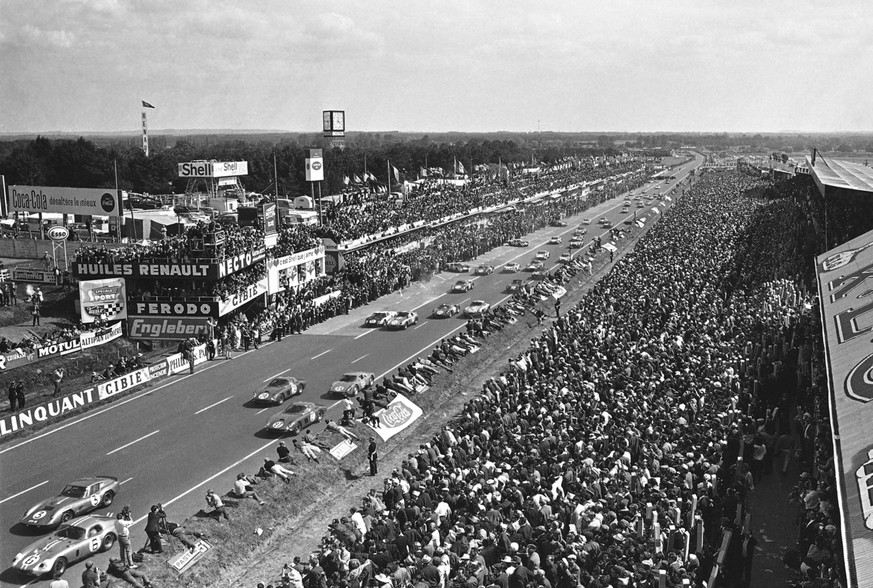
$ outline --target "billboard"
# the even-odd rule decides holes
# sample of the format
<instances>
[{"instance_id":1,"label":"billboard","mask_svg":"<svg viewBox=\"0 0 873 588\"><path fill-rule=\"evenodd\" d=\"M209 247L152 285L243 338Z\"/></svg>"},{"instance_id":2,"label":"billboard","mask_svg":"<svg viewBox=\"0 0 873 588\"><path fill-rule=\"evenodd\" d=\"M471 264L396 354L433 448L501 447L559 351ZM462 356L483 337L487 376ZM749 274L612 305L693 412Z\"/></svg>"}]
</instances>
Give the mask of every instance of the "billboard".
<instances>
[{"instance_id":1,"label":"billboard","mask_svg":"<svg viewBox=\"0 0 873 588\"><path fill-rule=\"evenodd\" d=\"M60 283L59 276L52 270L47 270L36 268L28 268L16 267L12 269L12 281L28 282L33 283L55 284L56 285Z\"/></svg>"},{"instance_id":2,"label":"billboard","mask_svg":"<svg viewBox=\"0 0 873 588\"><path fill-rule=\"evenodd\" d=\"M340 110L325 110L323 113L323 137L345 137L345 119L344 121L345 112Z\"/></svg>"},{"instance_id":3,"label":"billboard","mask_svg":"<svg viewBox=\"0 0 873 588\"><path fill-rule=\"evenodd\" d=\"M125 282L123 278L110 278L101 280L88 280L79 282L80 311L82 323L94 323L99 317L103 320L127 319L127 309L125 287Z\"/></svg>"},{"instance_id":4,"label":"billboard","mask_svg":"<svg viewBox=\"0 0 873 588\"><path fill-rule=\"evenodd\" d=\"M204 161L178 163L178 177L183 178L222 178L248 175L247 161L230 162Z\"/></svg>"},{"instance_id":5,"label":"billboard","mask_svg":"<svg viewBox=\"0 0 873 588\"><path fill-rule=\"evenodd\" d=\"M322 149L309 149L305 164L306 181L314 182L324 180L324 167L322 153Z\"/></svg>"},{"instance_id":6,"label":"billboard","mask_svg":"<svg viewBox=\"0 0 873 588\"><path fill-rule=\"evenodd\" d=\"M170 318L159 316L129 316L128 321L128 336L133 339L160 340L185 340L193 337L197 338L201 335L209 335L209 318L201 317L176 317Z\"/></svg>"},{"instance_id":7,"label":"billboard","mask_svg":"<svg viewBox=\"0 0 873 588\"><path fill-rule=\"evenodd\" d=\"M181 299L157 301L132 299L129 301L130 313L135 316L180 317L204 317L217 316L218 310L217 302L209 300L190 300Z\"/></svg>"},{"instance_id":8,"label":"billboard","mask_svg":"<svg viewBox=\"0 0 873 588\"><path fill-rule=\"evenodd\" d=\"M120 196L119 192L113 189L83 188L51 187L43 186L13 185L8 188L8 211L13 212L29 212L108 216L121 216Z\"/></svg>"},{"instance_id":9,"label":"billboard","mask_svg":"<svg viewBox=\"0 0 873 588\"><path fill-rule=\"evenodd\" d=\"M268 292L268 283L266 277L225 298L218 299L218 313L220 317Z\"/></svg>"},{"instance_id":10,"label":"billboard","mask_svg":"<svg viewBox=\"0 0 873 588\"><path fill-rule=\"evenodd\" d=\"M387 408L379 411L374 415L379 419L379 427L374 429L383 441L386 441L395 435L408 427L423 414L422 409L413 403L402 394L398 394L389 404Z\"/></svg>"}]
</instances>

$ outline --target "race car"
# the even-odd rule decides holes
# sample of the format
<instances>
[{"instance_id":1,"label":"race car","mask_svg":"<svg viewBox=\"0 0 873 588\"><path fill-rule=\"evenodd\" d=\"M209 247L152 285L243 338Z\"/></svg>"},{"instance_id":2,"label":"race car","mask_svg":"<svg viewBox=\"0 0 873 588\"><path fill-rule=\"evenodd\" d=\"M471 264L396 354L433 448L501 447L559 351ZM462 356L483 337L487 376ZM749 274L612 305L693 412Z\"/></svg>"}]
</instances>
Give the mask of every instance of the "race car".
<instances>
[{"instance_id":1,"label":"race car","mask_svg":"<svg viewBox=\"0 0 873 588\"><path fill-rule=\"evenodd\" d=\"M516 262L511 262L504 265L503 271L510 273L518 272L520 269L520 265Z\"/></svg>"},{"instance_id":2,"label":"race car","mask_svg":"<svg viewBox=\"0 0 873 588\"><path fill-rule=\"evenodd\" d=\"M490 310L491 305L482 300L474 300L470 305L465 308L465 313L468 317L475 318L483 316L486 311Z\"/></svg>"},{"instance_id":3,"label":"race car","mask_svg":"<svg viewBox=\"0 0 873 588\"><path fill-rule=\"evenodd\" d=\"M467 272L470 270L470 266L466 264L458 262L452 262L446 265L446 269L450 271L459 272Z\"/></svg>"},{"instance_id":4,"label":"race car","mask_svg":"<svg viewBox=\"0 0 873 588\"><path fill-rule=\"evenodd\" d=\"M581 248L584 244L584 240L580 238L580 239L573 238L569 243L569 248Z\"/></svg>"},{"instance_id":5,"label":"race car","mask_svg":"<svg viewBox=\"0 0 873 588\"><path fill-rule=\"evenodd\" d=\"M252 402L256 404L270 404L277 405L281 404L286 400L294 396L302 393L306 386L306 382L293 377L278 377L273 379L259 390L253 393Z\"/></svg>"},{"instance_id":6,"label":"race car","mask_svg":"<svg viewBox=\"0 0 873 588\"><path fill-rule=\"evenodd\" d=\"M534 280L542 280L546 279L547 276L548 278L548 270L544 269L541 269L534 272L533 273L531 277Z\"/></svg>"},{"instance_id":7,"label":"race car","mask_svg":"<svg viewBox=\"0 0 873 588\"><path fill-rule=\"evenodd\" d=\"M114 546L117 539L114 523L115 517L96 515L89 515L70 520L67 524L62 525L57 531L32 543L13 558L12 567L19 572L36 577L51 573L58 576L66 570L69 564L88 558L96 553L108 551Z\"/></svg>"},{"instance_id":8,"label":"race car","mask_svg":"<svg viewBox=\"0 0 873 588\"><path fill-rule=\"evenodd\" d=\"M354 397L363 389L373 384L375 377L373 373L365 372L350 372L343 375L339 380L332 383L329 390L333 394L337 394L349 397Z\"/></svg>"},{"instance_id":9,"label":"race car","mask_svg":"<svg viewBox=\"0 0 873 588\"><path fill-rule=\"evenodd\" d=\"M269 418L265 426L268 431L272 431L278 433L286 433L295 434L304 428L322 420L325 413L325 409L310 402L297 402L289 405L282 411Z\"/></svg>"},{"instance_id":10,"label":"race car","mask_svg":"<svg viewBox=\"0 0 873 588\"><path fill-rule=\"evenodd\" d=\"M411 326L417 324L418 320L418 316L417 313L410 311L403 311L399 312L387 322L387 329L396 330L406 329Z\"/></svg>"},{"instance_id":11,"label":"race car","mask_svg":"<svg viewBox=\"0 0 873 588\"><path fill-rule=\"evenodd\" d=\"M541 270L544 266L544 262L537 260L532 260L526 268L526 271L536 271Z\"/></svg>"},{"instance_id":12,"label":"race car","mask_svg":"<svg viewBox=\"0 0 873 588\"><path fill-rule=\"evenodd\" d=\"M562 241L560 236L554 236L549 239L548 244L553 245L560 245Z\"/></svg>"},{"instance_id":13,"label":"race car","mask_svg":"<svg viewBox=\"0 0 873 588\"><path fill-rule=\"evenodd\" d=\"M550 226L555 227L566 227L567 225L568 224L564 221L559 219L551 222L550 221Z\"/></svg>"},{"instance_id":14,"label":"race car","mask_svg":"<svg viewBox=\"0 0 873 588\"><path fill-rule=\"evenodd\" d=\"M625 214L629 212L629 208L627 207L623 207L621 210L621 214Z\"/></svg>"},{"instance_id":15,"label":"race car","mask_svg":"<svg viewBox=\"0 0 873 588\"><path fill-rule=\"evenodd\" d=\"M549 259L550 255L550 252L546 250L539 250L541 251L537 251L535 258L538 260L544 260Z\"/></svg>"},{"instance_id":16,"label":"race car","mask_svg":"<svg viewBox=\"0 0 873 588\"><path fill-rule=\"evenodd\" d=\"M571 262L572 258L571 254L567 253L562 253L559 259L559 263L564 263L566 264Z\"/></svg>"},{"instance_id":17,"label":"race car","mask_svg":"<svg viewBox=\"0 0 873 588\"><path fill-rule=\"evenodd\" d=\"M474 284L473 280L458 280L452 287L451 292L455 293L466 292L474 288Z\"/></svg>"},{"instance_id":18,"label":"race car","mask_svg":"<svg viewBox=\"0 0 873 588\"><path fill-rule=\"evenodd\" d=\"M587 228L579 228L574 231L573 236L576 237L581 237L587 234L588 230Z\"/></svg>"},{"instance_id":19,"label":"race car","mask_svg":"<svg viewBox=\"0 0 873 588\"><path fill-rule=\"evenodd\" d=\"M509 240L509 245L515 247L525 247L529 246L529 242L525 240L519 239L514 239L510 241Z\"/></svg>"},{"instance_id":20,"label":"race car","mask_svg":"<svg viewBox=\"0 0 873 588\"><path fill-rule=\"evenodd\" d=\"M494 267L490 265L483 265L478 266L475 273L478 275L489 275L494 272Z\"/></svg>"},{"instance_id":21,"label":"race car","mask_svg":"<svg viewBox=\"0 0 873 588\"><path fill-rule=\"evenodd\" d=\"M432 316L434 318L449 318L459 313L460 309L458 305L452 304L441 304L433 311Z\"/></svg>"},{"instance_id":22,"label":"race car","mask_svg":"<svg viewBox=\"0 0 873 588\"><path fill-rule=\"evenodd\" d=\"M27 526L38 528L53 528L74 518L83 515L99 508L111 506L120 486L118 479L110 476L98 476L75 480L66 485L59 495L42 501L29 508L19 522Z\"/></svg>"},{"instance_id":23,"label":"race car","mask_svg":"<svg viewBox=\"0 0 873 588\"><path fill-rule=\"evenodd\" d=\"M380 327L385 325L392 318L397 314L393 311L376 311L364 320L364 326L369 327Z\"/></svg>"},{"instance_id":24,"label":"race car","mask_svg":"<svg viewBox=\"0 0 873 588\"><path fill-rule=\"evenodd\" d=\"M516 292L523 287L524 281L520 279L514 279L507 287L507 291L512 293Z\"/></svg>"},{"instance_id":25,"label":"race car","mask_svg":"<svg viewBox=\"0 0 873 588\"><path fill-rule=\"evenodd\" d=\"M586 225L590 225L591 221L591 219L586 218L582 220L579 226L581 228Z\"/></svg>"}]
</instances>

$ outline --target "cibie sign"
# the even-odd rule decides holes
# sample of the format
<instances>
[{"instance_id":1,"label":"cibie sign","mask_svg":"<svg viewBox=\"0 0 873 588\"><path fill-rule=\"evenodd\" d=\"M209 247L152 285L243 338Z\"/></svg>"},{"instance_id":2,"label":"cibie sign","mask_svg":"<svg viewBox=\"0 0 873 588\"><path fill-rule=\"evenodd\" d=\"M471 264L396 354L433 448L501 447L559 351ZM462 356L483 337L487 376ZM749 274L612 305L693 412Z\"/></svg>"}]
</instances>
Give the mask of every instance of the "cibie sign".
<instances>
[{"instance_id":1,"label":"cibie sign","mask_svg":"<svg viewBox=\"0 0 873 588\"><path fill-rule=\"evenodd\" d=\"M45 233L50 240L58 242L66 240L69 236L70 232L66 227L62 226L53 226Z\"/></svg>"}]
</instances>

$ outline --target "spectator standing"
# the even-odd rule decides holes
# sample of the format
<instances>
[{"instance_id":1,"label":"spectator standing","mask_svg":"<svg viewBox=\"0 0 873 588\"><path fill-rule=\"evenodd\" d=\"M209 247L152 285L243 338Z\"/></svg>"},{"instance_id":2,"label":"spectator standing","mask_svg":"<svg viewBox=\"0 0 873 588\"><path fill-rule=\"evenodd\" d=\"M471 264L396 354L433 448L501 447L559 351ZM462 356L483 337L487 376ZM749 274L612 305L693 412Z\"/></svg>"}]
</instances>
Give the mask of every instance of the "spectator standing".
<instances>
[{"instance_id":1,"label":"spectator standing","mask_svg":"<svg viewBox=\"0 0 873 588\"><path fill-rule=\"evenodd\" d=\"M18 409L20 410L25 407L26 401L24 390L24 386L23 379L19 379L15 385L16 398L18 403Z\"/></svg>"},{"instance_id":2,"label":"spectator standing","mask_svg":"<svg viewBox=\"0 0 873 588\"><path fill-rule=\"evenodd\" d=\"M152 505L147 517L146 532L149 542L149 548L152 553L160 553L163 551L160 534L162 514L157 505Z\"/></svg>"},{"instance_id":3,"label":"spectator standing","mask_svg":"<svg viewBox=\"0 0 873 588\"><path fill-rule=\"evenodd\" d=\"M120 558L124 563L132 568L136 568L132 559L132 555L129 528L132 524L129 514L126 515L125 512L121 512L116 515L115 528L119 543Z\"/></svg>"},{"instance_id":4,"label":"spectator standing","mask_svg":"<svg viewBox=\"0 0 873 588\"><path fill-rule=\"evenodd\" d=\"M10 412L14 412L16 410L17 402L17 397L16 384L15 380L12 380L9 385L8 390L8 396L10 407Z\"/></svg>"},{"instance_id":5,"label":"spectator standing","mask_svg":"<svg viewBox=\"0 0 873 588\"><path fill-rule=\"evenodd\" d=\"M55 369L52 373L52 377L54 388L53 396L59 396L61 389L61 385L65 375L64 369L59 367Z\"/></svg>"},{"instance_id":6,"label":"spectator standing","mask_svg":"<svg viewBox=\"0 0 873 588\"><path fill-rule=\"evenodd\" d=\"M31 308L32 322L32 326L40 326L40 308L38 303L34 301Z\"/></svg>"},{"instance_id":7,"label":"spectator standing","mask_svg":"<svg viewBox=\"0 0 873 588\"><path fill-rule=\"evenodd\" d=\"M370 437L368 447L368 459L370 470L370 476L377 476L378 459L377 446L374 437Z\"/></svg>"}]
</instances>

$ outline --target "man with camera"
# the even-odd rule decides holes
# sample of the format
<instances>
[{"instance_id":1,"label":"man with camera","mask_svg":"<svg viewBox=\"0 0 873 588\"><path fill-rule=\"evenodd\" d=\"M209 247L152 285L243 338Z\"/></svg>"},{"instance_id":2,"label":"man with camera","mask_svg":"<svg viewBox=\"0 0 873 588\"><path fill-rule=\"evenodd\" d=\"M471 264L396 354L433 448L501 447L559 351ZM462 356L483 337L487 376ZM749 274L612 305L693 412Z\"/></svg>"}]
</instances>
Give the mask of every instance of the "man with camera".
<instances>
[{"instance_id":1,"label":"man with camera","mask_svg":"<svg viewBox=\"0 0 873 588\"><path fill-rule=\"evenodd\" d=\"M138 567L133 563L129 527L133 524L132 517L130 513L129 506L125 506L116 516L115 527L117 537L119 542L120 556L121 561L131 568Z\"/></svg>"}]
</instances>

